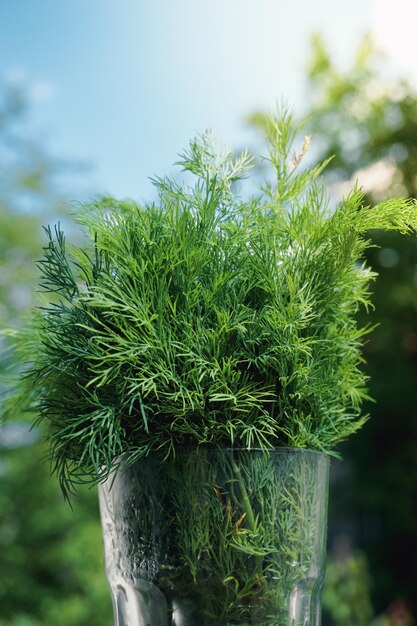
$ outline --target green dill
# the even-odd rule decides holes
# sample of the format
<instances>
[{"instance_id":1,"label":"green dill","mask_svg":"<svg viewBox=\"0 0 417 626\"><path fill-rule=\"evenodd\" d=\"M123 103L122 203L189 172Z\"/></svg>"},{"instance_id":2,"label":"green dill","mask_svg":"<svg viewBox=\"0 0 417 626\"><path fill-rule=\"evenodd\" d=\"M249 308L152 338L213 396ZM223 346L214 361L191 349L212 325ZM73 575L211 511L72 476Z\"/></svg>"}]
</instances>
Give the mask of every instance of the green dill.
<instances>
[{"instance_id":1,"label":"green dill","mask_svg":"<svg viewBox=\"0 0 417 626\"><path fill-rule=\"evenodd\" d=\"M65 491L80 482L104 480L114 468L127 466L156 449L167 459L186 446L201 446L254 448L299 447L335 454L336 445L358 430L367 418L361 414L361 404L367 393L360 348L370 328L357 326L357 309L371 306L370 285L376 274L363 263L364 252L371 244L366 232L378 228L409 233L417 228L417 206L413 200L393 199L371 207L364 206L361 190L356 188L331 211L320 175L326 163L304 168L300 165L310 139L295 153L297 135L287 113L268 120L269 163L275 174L251 199L239 195L239 180L249 175L252 159L245 153L236 158L229 152L218 152L209 135L198 136L180 158L180 166L195 177L194 185L181 184L170 178L155 178L158 200L148 205L104 199L82 208L77 218L87 238L84 246L67 245L61 226L45 229L47 239L39 266L46 303L35 312L25 329L13 334L17 355L26 365L16 392L18 402L37 412L39 421L47 424L54 468ZM5 409L13 411L12 398Z\"/></svg>"}]
</instances>

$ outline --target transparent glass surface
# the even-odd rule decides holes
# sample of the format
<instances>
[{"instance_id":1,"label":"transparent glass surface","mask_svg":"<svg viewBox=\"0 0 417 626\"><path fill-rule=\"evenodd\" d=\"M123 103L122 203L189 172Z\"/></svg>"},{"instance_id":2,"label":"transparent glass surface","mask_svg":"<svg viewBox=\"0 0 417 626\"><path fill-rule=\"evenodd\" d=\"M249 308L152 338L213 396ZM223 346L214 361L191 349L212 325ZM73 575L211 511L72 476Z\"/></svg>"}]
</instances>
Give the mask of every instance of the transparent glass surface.
<instances>
[{"instance_id":1,"label":"transparent glass surface","mask_svg":"<svg viewBox=\"0 0 417 626\"><path fill-rule=\"evenodd\" d=\"M112 595L116 626L272 626L291 625L316 626L320 623L321 595L324 572L329 458L321 453L294 449L280 449L268 452L230 449L221 451L205 450L182 452L171 462L165 462L156 454L139 461L126 471L119 471L99 487L99 492L107 575Z\"/></svg>"}]
</instances>

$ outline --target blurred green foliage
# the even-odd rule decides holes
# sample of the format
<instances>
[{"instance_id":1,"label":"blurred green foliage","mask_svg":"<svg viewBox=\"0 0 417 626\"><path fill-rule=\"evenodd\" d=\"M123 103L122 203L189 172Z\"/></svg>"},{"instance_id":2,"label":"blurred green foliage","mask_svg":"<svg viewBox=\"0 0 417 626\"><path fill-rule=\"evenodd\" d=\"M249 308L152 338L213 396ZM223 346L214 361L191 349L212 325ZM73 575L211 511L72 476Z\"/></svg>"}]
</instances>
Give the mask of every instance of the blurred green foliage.
<instances>
[{"instance_id":1,"label":"blurred green foliage","mask_svg":"<svg viewBox=\"0 0 417 626\"><path fill-rule=\"evenodd\" d=\"M27 194L26 176L33 176L37 168L35 156L30 146L21 136L20 124L25 117L26 111L24 92L20 89L3 87L0 91L0 162L2 170L0 181L0 323L7 323L13 317L25 310L31 301L31 282L34 278L34 260L39 248L39 236L40 226L37 219L22 209L23 196ZM39 171L38 178L43 177Z\"/></svg>"},{"instance_id":2,"label":"blurred green foliage","mask_svg":"<svg viewBox=\"0 0 417 626\"><path fill-rule=\"evenodd\" d=\"M112 623L111 603L105 578L96 491L84 490L71 509L64 500L57 480L50 476L49 464L46 459L46 446L40 442L40 433L30 433L23 416L16 416L16 420L0 429L0 626L102 626ZM0 89L0 158L3 174L0 184L0 325L21 317L31 303L36 277L35 261L41 248L41 221L60 212L62 199L56 187L55 176L63 171L63 165L48 155L41 147L26 139L25 120L29 113L24 91L2 85ZM8 347L0 343L1 351Z\"/></svg>"},{"instance_id":3,"label":"blurred green foliage","mask_svg":"<svg viewBox=\"0 0 417 626\"><path fill-rule=\"evenodd\" d=\"M343 626L369 626L373 615L373 611L370 600L370 580L366 558L360 553L351 553L340 559L329 561L326 572L325 586L323 598L323 604L332 624Z\"/></svg>"},{"instance_id":4,"label":"blurred green foliage","mask_svg":"<svg viewBox=\"0 0 417 626\"><path fill-rule=\"evenodd\" d=\"M375 47L369 35L364 37L352 65L341 71L333 61L320 35L314 35L308 71L308 91L310 99L310 129L314 137L314 144L323 156L335 156L326 174L336 181L345 181L356 177L374 203L381 199L399 195L416 196L417 179L417 93L405 79L391 77L386 70L386 61Z\"/></svg>"},{"instance_id":5,"label":"blurred green foliage","mask_svg":"<svg viewBox=\"0 0 417 626\"><path fill-rule=\"evenodd\" d=\"M45 461L44 445L37 443L25 450L20 447L1 451L0 527L0 626L57 626L101 626L111 623L110 598L105 580L96 492L83 491L77 499L74 512L64 501L57 480L49 478L49 465Z\"/></svg>"}]
</instances>

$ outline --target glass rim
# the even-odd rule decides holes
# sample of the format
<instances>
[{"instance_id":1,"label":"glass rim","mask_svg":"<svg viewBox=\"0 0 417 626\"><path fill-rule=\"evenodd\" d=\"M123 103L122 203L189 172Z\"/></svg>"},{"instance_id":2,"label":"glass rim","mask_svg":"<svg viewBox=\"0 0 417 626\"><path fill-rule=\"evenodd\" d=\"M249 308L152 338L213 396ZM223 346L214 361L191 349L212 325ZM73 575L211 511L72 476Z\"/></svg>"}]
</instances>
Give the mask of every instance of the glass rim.
<instances>
[{"instance_id":1,"label":"glass rim","mask_svg":"<svg viewBox=\"0 0 417 626\"><path fill-rule=\"evenodd\" d=\"M333 457L329 454L322 451L305 448L286 446L273 448L251 447L226 446L222 447L204 444L199 446L185 445L179 446L169 458L173 459L183 453L191 454L196 453L208 454L212 455L216 454L247 453L252 453L257 454L264 453L268 454L272 457L284 456L292 454L299 456L304 456L312 458L319 458L326 459L329 463ZM108 477L114 472L125 471L134 465L138 462L160 455L165 455L162 449L152 449L130 462L128 453L118 455L114 461L113 467L108 471ZM118 467L120 461L124 464L123 468Z\"/></svg>"},{"instance_id":2,"label":"glass rim","mask_svg":"<svg viewBox=\"0 0 417 626\"><path fill-rule=\"evenodd\" d=\"M289 454L293 453L310 455L311 454L328 457L332 456L322 451L313 449L288 446L268 447L256 447L228 446L201 445L199 446L182 446L177 448L176 452L186 451L218 452L257 452L255 453L263 452L273 454Z\"/></svg>"},{"instance_id":3,"label":"glass rim","mask_svg":"<svg viewBox=\"0 0 417 626\"><path fill-rule=\"evenodd\" d=\"M171 457L175 458L176 454L187 453L208 453L212 454L217 453L245 452L250 453L267 453L272 455L287 454L294 454L310 456L313 455L330 459L333 458L331 454L319 450L290 446L264 447L255 446L253 447L235 446L231 445L223 446L217 446L212 444L188 445L184 444L177 447ZM155 454L164 454L163 450L155 448L150 450L139 458L145 458ZM118 458L125 456L123 453Z\"/></svg>"}]
</instances>

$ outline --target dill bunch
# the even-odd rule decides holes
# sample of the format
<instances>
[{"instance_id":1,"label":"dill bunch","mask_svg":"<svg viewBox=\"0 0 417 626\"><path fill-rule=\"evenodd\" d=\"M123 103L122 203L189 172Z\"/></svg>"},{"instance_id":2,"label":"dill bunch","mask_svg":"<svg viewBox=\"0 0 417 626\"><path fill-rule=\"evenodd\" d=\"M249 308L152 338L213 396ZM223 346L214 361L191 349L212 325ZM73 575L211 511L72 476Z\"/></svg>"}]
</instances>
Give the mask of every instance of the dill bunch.
<instances>
[{"instance_id":1,"label":"dill bunch","mask_svg":"<svg viewBox=\"0 0 417 626\"><path fill-rule=\"evenodd\" d=\"M24 329L11 333L17 357L26 365L13 395L6 404L6 414L18 405L37 412L39 421L47 423L53 466L65 491L81 481L103 481L112 470L128 466L154 450L167 458L183 447L224 446L267 449L282 446L307 448L333 454L338 443L362 427L361 402L367 395L361 352L362 341L371 328L357 326L357 309L371 306L370 285L376 274L363 262L364 250L372 244L365 234L372 228L412 233L417 228L417 205L412 200L392 199L372 207L363 206L362 191L356 188L331 211L321 176L325 163L303 168L300 163L308 146L308 140L295 152L298 137L288 113L272 117L266 126L269 151L267 159L275 175L251 199L240 196L237 181L247 176L253 161L246 152L236 158L229 152L219 152L209 135L198 136L180 158L179 166L194 176L194 185L181 184L170 178L154 178L158 201L146 205L106 198L81 208L76 218L86 236L83 246L68 245L60 225L45 228L47 239L39 265L46 303L37 309Z\"/></svg>"}]
</instances>

